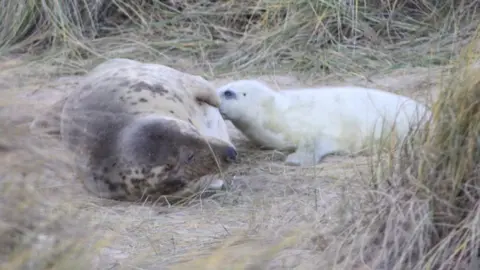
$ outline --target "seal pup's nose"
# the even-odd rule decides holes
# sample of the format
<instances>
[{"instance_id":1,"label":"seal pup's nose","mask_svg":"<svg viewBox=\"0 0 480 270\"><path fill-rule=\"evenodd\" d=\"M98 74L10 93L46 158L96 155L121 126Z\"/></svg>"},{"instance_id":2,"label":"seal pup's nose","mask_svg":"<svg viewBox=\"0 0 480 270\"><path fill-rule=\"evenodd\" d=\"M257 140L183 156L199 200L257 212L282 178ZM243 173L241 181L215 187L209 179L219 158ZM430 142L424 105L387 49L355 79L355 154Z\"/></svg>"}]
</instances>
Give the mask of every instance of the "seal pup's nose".
<instances>
[{"instance_id":1,"label":"seal pup's nose","mask_svg":"<svg viewBox=\"0 0 480 270\"><path fill-rule=\"evenodd\" d=\"M225 160L228 162L232 162L236 161L237 156L237 152L235 148L233 147L227 147L225 154Z\"/></svg>"}]
</instances>

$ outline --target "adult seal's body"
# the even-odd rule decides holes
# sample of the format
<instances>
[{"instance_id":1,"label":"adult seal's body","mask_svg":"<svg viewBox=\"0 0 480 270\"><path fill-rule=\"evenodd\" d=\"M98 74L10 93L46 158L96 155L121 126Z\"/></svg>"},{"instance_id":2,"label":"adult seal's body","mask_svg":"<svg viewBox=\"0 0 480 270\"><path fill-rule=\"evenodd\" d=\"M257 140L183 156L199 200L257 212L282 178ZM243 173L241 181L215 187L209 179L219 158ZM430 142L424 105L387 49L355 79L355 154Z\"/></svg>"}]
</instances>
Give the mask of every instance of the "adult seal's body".
<instances>
[{"instance_id":1,"label":"adult seal's body","mask_svg":"<svg viewBox=\"0 0 480 270\"><path fill-rule=\"evenodd\" d=\"M63 105L55 104L56 108L62 108L59 126L61 137L71 151L75 151L78 167L85 173L83 177L86 188L101 197L122 200L137 200L149 197L154 199L164 195L174 194L206 175L218 173L236 158L237 152L230 140L225 123L218 111L219 100L212 85L200 76L190 75L162 65L143 63L127 59L111 59L97 66L83 78L77 89L67 96ZM218 187L222 181L217 179L213 185Z\"/></svg>"},{"instance_id":2,"label":"adult seal's body","mask_svg":"<svg viewBox=\"0 0 480 270\"><path fill-rule=\"evenodd\" d=\"M273 90L263 83L255 80L240 80L229 83L218 88L217 93L221 100L220 113L252 141L265 148L292 151L286 158L286 165L311 165L319 163L326 155L334 153L352 153L370 149L382 139L391 138L403 139L411 128L429 118L430 111L423 105L409 98L380 90L357 87L331 87L313 88L277 91Z\"/></svg>"}]
</instances>

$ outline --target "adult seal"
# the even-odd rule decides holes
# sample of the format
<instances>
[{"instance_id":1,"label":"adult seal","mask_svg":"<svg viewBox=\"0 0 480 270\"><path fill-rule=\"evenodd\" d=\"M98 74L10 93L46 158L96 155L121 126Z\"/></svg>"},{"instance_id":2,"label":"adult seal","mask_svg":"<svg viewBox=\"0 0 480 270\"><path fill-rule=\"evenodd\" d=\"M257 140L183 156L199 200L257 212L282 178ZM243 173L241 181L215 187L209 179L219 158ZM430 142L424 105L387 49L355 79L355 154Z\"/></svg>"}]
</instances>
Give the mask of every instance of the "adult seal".
<instances>
[{"instance_id":1,"label":"adult seal","mask_svg":"<svg viewBox=\"0 0 480 270\"><path fill-rule=\"evenodd\" d=\"M417 127L427 119L431 113L425 106L407 97L380 90L360 87L330 87L295 89L276 91L264 83L256 80L237 80L216 88L221 101L219 109L224 119L228 120L250 140L263 148L290 151L285 161L286 165L300 166L309 166L317 164L327 155L337 153L356 153L366 150L371 150L383 140L389 138L404 139L411 129Z\"/></svg>"},{"instance_id":2,"label":"adult seal","mask_svg":"<svg viewBox=\"0 0 480 270\"><path fill-rule=\"evenodd\" d=\"M84 173L83 178L86 189L101 197L112 199L133 201L147 198L156 199L162 196L175 194L204 176L217 173L224 169L236 159L237 152L229 137L225 123L218 110L219 100L214 87L200 76L191 75L166 66L120 58L108 60L97 66L84 76L77 88L63 100L53 106L61 109L60 122L59 127L62 141L75 153L77 168ZM218 179L211 186L219 188L224 182ZM55 133L54 127L49 133Z\"/></svg>"}]
</instances>

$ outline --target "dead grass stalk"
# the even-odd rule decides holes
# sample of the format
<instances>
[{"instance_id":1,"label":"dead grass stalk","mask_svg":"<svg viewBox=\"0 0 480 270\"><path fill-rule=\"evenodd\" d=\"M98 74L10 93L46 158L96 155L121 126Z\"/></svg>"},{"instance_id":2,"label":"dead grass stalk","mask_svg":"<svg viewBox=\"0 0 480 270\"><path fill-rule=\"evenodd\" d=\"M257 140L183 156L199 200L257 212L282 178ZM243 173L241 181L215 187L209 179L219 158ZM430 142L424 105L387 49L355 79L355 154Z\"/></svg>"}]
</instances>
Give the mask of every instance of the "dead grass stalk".
<instances>
[{"instance_id":1,"label":"dead grass stalk","mask_svg":"<svg viewBox=\"0 0 480 270\"><path fill-rule=\"evenodd\" d=\"M459 41L465 40L478 24L478 8L480 1L461 2L454 0L430 1L392 1L372 0L350 1L275 0L219 1L204 0L194 1L170 1L166 0L136 1L98 1L68 0L61 3L53 0L29 0L17 1L1 0L0 18L3 22L0 31L0 55L15 52L51 52L49 59L62 65L61 72L72 73L91 63L91 58L130 57L141 60L155 59L173 66L185 67L180 58L190 62L210 76L214 73L234 71L281 71L290 70L321 74L337 72L358 74L362 72L408 65L427 65L444 64L459 51Z\"/></svg>"}]
</instances>

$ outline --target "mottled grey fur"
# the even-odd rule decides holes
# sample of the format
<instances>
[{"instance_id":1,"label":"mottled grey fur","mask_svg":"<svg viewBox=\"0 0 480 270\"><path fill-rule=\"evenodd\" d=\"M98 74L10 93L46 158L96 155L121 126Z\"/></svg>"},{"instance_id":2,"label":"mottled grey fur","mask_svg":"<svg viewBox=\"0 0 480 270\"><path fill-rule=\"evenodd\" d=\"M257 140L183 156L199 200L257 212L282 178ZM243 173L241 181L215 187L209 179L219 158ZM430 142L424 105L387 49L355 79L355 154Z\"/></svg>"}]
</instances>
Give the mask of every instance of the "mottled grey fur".
<instances>
[{"instance_id":1,"label":"mottled grey fur","mask_svg":"<svg viewBox=\"0 0 480 270\"><path fill-rule=\"evenodd\" d=\"M68 147L76 153L78 168L83 170L86 188L101 197L123 200L138 200L148 197L155 199L163 195L169 195L181 190L204 175L217 173L236 158L236 151L227 135L211 136L212 130L209 135L209 119L205 119L205 112L218 106L218 98L213 87L201 77L191 75L160 65L142 63L126 59L113 59L105 62L91 71L73 93L68 96L63 107L61 118L61 136Z\"/></svg>"}]
</instances>

